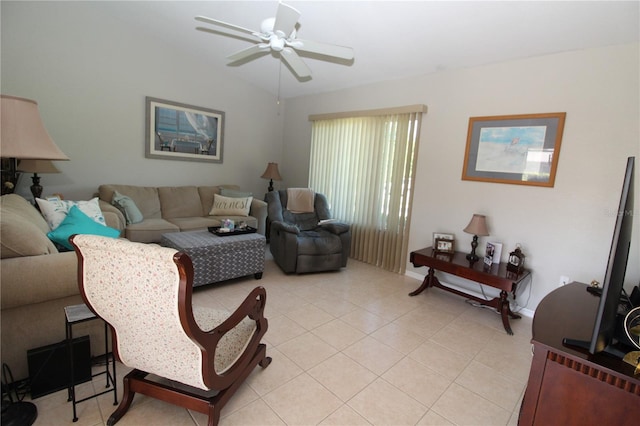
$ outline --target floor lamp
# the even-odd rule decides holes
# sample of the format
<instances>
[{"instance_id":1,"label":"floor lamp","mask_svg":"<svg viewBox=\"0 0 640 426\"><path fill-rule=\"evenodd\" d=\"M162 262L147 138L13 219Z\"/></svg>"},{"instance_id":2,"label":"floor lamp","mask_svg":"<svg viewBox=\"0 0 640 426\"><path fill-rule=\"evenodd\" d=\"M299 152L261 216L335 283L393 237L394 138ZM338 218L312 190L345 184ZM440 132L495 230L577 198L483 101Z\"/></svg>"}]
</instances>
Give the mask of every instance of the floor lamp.
<instances>
[{"instance_id":1,"label":"floor lamp","mask_svg":"<svg viewBox=\"0 0 640 426\"><path fill-rule=\"evenodd\" d=\"M46 130L39 114L37 102L27 99L12 96L0 95L0 154L2 158L2 194L13 192L17 183L18 173L16 166L17 160L70 160L67 156L59 149ZM31 425L37 419L37 409L34 403L23 401L6 401L2 400L2 425Z\"/></svg>"}]
</instances>

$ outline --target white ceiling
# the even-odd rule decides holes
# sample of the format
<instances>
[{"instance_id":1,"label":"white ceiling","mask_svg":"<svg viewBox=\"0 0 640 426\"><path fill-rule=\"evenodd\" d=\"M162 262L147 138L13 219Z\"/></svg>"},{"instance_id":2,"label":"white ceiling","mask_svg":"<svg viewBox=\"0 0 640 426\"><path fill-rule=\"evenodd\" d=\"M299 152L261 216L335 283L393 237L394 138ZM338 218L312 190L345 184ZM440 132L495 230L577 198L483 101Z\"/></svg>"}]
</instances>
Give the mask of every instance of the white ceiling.
<instances>
[{"instance_id":1,"label":"white ceiling","mask_svg":"<svg viewBox=\"0 0 640 426\"><path fill-rule=\"evenodd\" d=\"M134 27L205 58L212 65L212 73L229 72L246 81L284 98L329 91L381 81L581 49L638 42L640 33L639 1L497 1L284 1L300 11L298 36L307 39L353 47L356 59L349 65L328 62L306 57L305 61L312 71L312 80L299 82L276 56L266 55L238 66L228 66L226 56L252 45L249 41L195 30L196 26L206 26L193 18L202 15L259 31L262 19L275 16L277 1L237 1L156 1L96 2L94 6Z\"/></svg>"}]
</instances>

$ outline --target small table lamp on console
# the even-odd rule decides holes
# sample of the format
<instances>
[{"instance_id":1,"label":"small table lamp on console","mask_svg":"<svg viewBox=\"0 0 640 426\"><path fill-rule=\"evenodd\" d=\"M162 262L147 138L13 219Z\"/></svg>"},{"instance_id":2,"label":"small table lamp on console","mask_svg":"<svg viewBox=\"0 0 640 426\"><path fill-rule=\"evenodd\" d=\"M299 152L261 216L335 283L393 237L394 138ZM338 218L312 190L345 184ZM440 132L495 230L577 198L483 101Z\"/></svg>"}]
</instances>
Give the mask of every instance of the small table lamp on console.
<instances>
[{"instance_id":1,"label":"small table lamp on console","mask_svg":"<svg viewBox=\"0 0 640 426\"><path fill-rule=\"evenodd\" d=\"M473 234L473 239L471 243L472 250L466 257L471 263L475 262L480 259L475 252L478 245L478 236L487 236L489 235L486 223L486 218L484 215L474 214L470 222L467 226L463 231L466 233Z\"/></svg>"},{"instance_id":2,"label":"small table lamp on console","mask_svg":"<svg viewBox=\"0 0 640 426\"><path fill-rule=\"evenodd\" d=\"M269 162L267 167L261 178L267 179L271 180L270 181L268 189L269 192L273 191L273 180L280 181L282 180L278 170L278 163Z\"/></svg>"},{"instance_id":3,"label":"small table lamp on console","mask_svg":"<svg viewBox=\"0 0 640 426\"><path fill-rule=\"evenodd\" d=\"M58 173L60 172L52 162L48 160L21 160L18 165L18 171L33 173L32 182L30 189L34 197L34 203L36 198L41 198L43 188L40 184L40 177L37 173Z\"/></svg>"}]
</instances>

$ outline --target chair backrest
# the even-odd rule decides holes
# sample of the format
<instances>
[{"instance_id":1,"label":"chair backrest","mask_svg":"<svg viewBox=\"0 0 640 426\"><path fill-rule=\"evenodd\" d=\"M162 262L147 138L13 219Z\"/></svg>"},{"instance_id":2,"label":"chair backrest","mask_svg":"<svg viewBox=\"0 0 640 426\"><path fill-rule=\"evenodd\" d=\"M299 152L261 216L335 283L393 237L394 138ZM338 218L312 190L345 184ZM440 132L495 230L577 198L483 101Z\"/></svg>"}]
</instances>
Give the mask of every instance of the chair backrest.
<instances>
[{"instance_id":1,"label":"chair backrest","mask_svg":"<svg viewBox=\"0 0 640 426\"><path fill-rule=\"evenodd\" d=\"M331 219L331 215L328 201L324 195L319 193L315 193L314 204L314 212L304 213L295 213L286 209L288 200L287 189L269 192L267 195L268 209L268 216L271 221L281 221L296 225L302 230L306 230L315 228L320 220Z\"/></svg>"},{"instance_id":2,"label":"chair backrest","mask_svg":"<svg viewBox=\"0 0 640 426\"><path fill-rule=\"evenodd\" d=\"M152 244L134 243L124 239L117 239L88 235L76 235L71 239L79 258L78 284L85 302L97 315L111 325L114 335L114 351L119 359L129 367L153 373L159 376L203 389L208 389L203 380L203 355L200 347L186 334L184 323L194 323L191 305L193 268L189 257L172 249Z\"/></svg>"}]
</instances>

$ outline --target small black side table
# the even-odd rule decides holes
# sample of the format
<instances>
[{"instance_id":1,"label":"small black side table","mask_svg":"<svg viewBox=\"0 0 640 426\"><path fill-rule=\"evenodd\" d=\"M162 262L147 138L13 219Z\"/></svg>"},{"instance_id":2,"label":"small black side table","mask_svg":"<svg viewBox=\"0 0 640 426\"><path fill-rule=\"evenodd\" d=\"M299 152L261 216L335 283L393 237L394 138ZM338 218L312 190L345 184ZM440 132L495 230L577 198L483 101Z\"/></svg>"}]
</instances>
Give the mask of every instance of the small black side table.
<instances>
[{"instance_id":1,"label":"small black side table","mask_svg":"<svg viewBox=\"0 0 640 426\"><path fill-rule=\"evenodd\" d=\"M65 307L66 340L68 345L68 349L70 364L70 379L68 391L68 401L72 401L73 409L73 422L77 422L78 419L76 411L76 405L90 399L109 392L113 392L114 396L114 405L118 404L117 398L116 373L116 367L115 356L108 349L108 326L106 322L104 323L105 355L104 353L105 363L105 370L91 375L92 378L104 374L106 377L106 388L109 388L112 384L114 388L100 392L76 401L75 388L74 365L74 356L71 344L73 337L73 325L83 322L94 320L99 318L84 304L79 304ZM109 357L111 357L111 372L109 366Z\"/></svg>"}]
</instances>

